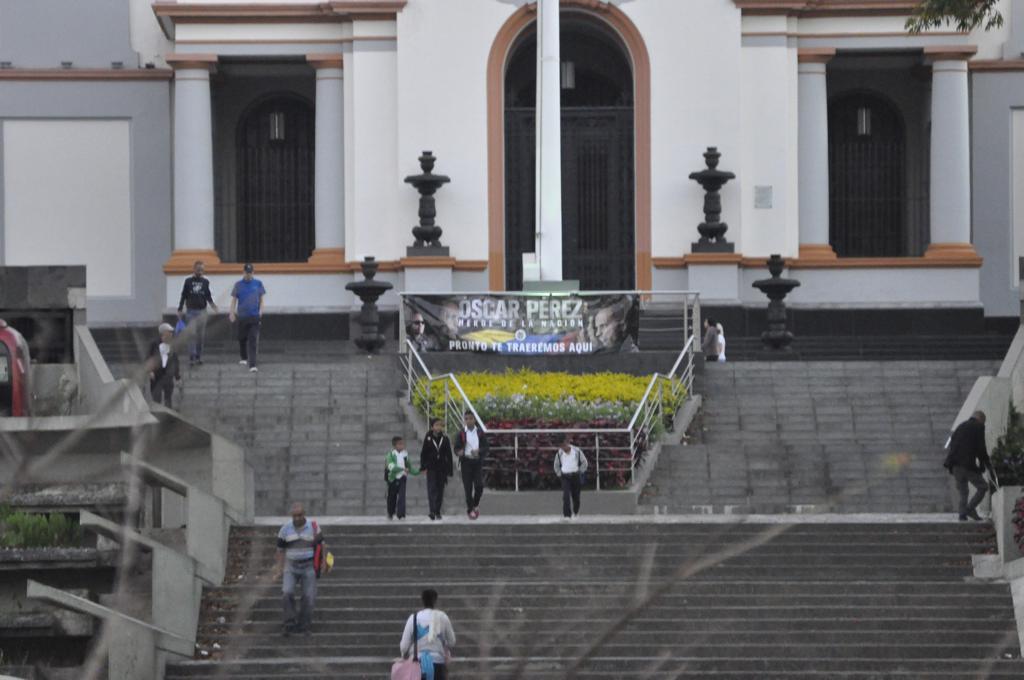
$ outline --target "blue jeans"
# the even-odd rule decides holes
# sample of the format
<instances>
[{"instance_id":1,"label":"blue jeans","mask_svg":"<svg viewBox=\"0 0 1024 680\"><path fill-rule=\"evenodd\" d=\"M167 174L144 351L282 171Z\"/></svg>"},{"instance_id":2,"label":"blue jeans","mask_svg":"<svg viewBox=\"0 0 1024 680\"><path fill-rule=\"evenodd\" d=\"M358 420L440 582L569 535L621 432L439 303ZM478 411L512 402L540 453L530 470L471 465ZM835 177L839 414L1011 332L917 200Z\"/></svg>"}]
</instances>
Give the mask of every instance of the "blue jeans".
<instances>
[{"instance_id":1,"label":"blue jeans","mask_svg":"<svg viewBox=\"0 0 1024 680\"><path fill-rule=\"evenodd\" d=\"M294 626L302 630L308 629L311 623L316 594L316 576L312 559L301 562L295 562L286 559L282 586L284 617L286 626ZM297 583L301 582L301 611L296 614L294 599Z\"/></svg>"},{"instance_id":2,"label":"blue jeans","mask_svg":"<svg viewBox=\"0 0 1024 680\"><path fill-rule=\"evenodd\" d=\"M252 317L238 317L238 337L240 354L240 358L247 361L249 369L257 366L257 357L261 319L259 316Z\"/></svg>"},{"instance_id":3,"label":"blue jeans","mask_svg":"<svg viewBox=\"0 0 1024 680\"><path fill-rule=\"evenodd\" d=\"M190 309L186 310L185 317L189 342L189 358L194 361L201 359L205 338L207 315L206 310L194 310Z\"/></svg>"}]
</instances>

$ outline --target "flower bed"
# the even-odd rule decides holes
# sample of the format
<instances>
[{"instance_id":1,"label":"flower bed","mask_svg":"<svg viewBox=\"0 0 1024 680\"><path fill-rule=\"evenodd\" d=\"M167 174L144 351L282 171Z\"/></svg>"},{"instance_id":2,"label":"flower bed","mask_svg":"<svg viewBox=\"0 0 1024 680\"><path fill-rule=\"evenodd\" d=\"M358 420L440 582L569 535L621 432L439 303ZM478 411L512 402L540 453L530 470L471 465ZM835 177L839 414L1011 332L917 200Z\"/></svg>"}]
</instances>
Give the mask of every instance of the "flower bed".
<instances>
[{"instance_id":1,"label":"flower bed","mask_svg":"<svg viewBox=\"0 0 1024 680\"><path fill-rule=\"evenodd\" d=\"M559 488L559 481L552 470L559 436L549 433L501 433L509 429L559 430L570 429L623 429L627 427L650 382L649 377L607 372L583 375L555 372L543 373L527 370L509 371L499 374L478 372L458 374L458 381L490 432L491 453L487 465L487 486L497 489L515 489L517 473L519 490ZM671 427L673 417L686 395L672 397L664 380L664 419L653 424L653 432L639 431L632 449L629 432L581 433L573 436L573 443L582 449L590 464L584 487L595 488L599 463L601 489L625 488L630 483L634 449L637 454L637 466L641 463L644 454L663 429ZM439 417L443 412L443 392L436 384L430 402L430 415ZM415 400L416 409L423 413L427 406L425 396Z\"/></svg>"}]
</instances>

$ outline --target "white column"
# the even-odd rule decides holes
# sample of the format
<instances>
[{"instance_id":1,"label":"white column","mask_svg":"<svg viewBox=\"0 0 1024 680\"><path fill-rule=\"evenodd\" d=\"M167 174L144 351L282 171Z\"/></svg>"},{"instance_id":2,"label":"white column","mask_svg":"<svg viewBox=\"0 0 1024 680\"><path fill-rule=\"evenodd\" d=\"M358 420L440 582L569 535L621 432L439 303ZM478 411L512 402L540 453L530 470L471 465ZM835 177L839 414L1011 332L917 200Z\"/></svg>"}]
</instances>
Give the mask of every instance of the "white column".
<instances>
[{"instance_id":1,"label":"white column","mask_svg":"<svg viewBox=\"0 0 1024 680\"><path fill-rule=\"evenodd\" d=\"M345 262L344 242L345 193L344 180L344 144L343 63L341 54L307 55L307 59L316 70L315 133L315 180L314 189L315 249L309 259L309 263L340 266Z\"/></svg>"},{"instance_id":2,"label":"white column","mask_svg":"<svg viewBox=\"0 0 1024 680\"><path fill-rule=\"evenodd\" d=\"M402 181L397 155L398 125L397 109L398 75L396 42L380 39L375 32L372 39L363 40L360 36L362 30L375 31L379 21L353 21L356 38L345 48L343 89L344 167L342 180L345 187L343 230L346 258L351 261L373 254L379 260L398 259L405 255L406 242L412 239L410 228L415 221L415 213L406 210L414 194ZM415 164L415 157L407 161Z\"/></svg>"},{"instance_id":3,"label":"white column","mask_svg":"<svg viewBox=\"0 0 1024 680\"><path fill-rule=\"evenodd\" d=\"M828 117L826 64L835 55L835 50L830 48L799 49L798 59L798 177L800 258L834 259L836 255L829 243L829 178L828 155Z\"/></svg>"},{"instance_id":4,"label":"white column","mask_svg":"<svg viewBox=\"0 0 1024 680\"><path fill-rule=\"evenodd\" d=\"M537 141L536 188L536 250L541 281L562 281L561 127L560 122L561 111L560 17L559 0L538 0L538 68L536 106Z\"/></svg>"},{"instance_id":5,"label":"white column","mask_svg":"<svg viewBox=\"0 0 1024 680\"><path fill-rule=\"evenodd\" d=\"M932 57L931 134L930 165L930 217L931 243L928 254L933 256L939 252L947 256L952 250L965 251L964 246L971 250L970 183L970 139L967 59L971 54L931 48L925 50L925 54Z\"/></svg>"},{"instance_id":6,"label":"white column","mask_svg":"<svg viewBox=\"0 0 1024 680\"><path fill-rule=\"evenodd\" d=\"M209 75L216 62L216 57L211 55L170 55L167 60L175 69L173 141L174 215L174 253L171 260L179 259L191 269L191 259L197 256L217 261L214 245L214 216L213 151L210 82Z\"/></svg>"}]
</instances>

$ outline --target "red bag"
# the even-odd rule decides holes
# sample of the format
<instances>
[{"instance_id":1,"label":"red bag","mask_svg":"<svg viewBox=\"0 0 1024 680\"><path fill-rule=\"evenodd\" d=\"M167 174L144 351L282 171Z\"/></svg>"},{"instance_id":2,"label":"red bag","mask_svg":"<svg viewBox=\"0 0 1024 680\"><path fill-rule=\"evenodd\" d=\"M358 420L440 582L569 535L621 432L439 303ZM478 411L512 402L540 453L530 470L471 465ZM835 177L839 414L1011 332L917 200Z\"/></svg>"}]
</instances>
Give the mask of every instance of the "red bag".
<instances>
[{"instance_id":1,"label":"red bag","mask_svg":"<svg viewBox=\"0 0 1024 680\"><path fill-rule=\"evenodd\" d=\"M318 525L316 521L312 522L315 544L313 560L314 564L315 577L320 578L323 566L323 547L322 536L319 541L316 537L320 534Z\"/></svg>"}]
</instances>

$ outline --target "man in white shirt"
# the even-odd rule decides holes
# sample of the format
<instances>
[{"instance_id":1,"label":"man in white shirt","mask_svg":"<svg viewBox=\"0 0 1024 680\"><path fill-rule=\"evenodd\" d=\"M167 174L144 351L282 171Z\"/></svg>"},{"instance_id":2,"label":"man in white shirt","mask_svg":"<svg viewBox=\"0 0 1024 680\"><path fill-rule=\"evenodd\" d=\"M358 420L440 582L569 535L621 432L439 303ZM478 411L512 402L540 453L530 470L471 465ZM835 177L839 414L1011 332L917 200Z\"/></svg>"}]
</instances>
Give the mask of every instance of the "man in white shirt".
<instances>
[{"instance_id":1,"label":"man in white shirt","mask_svg":"<svg viewBox=\"0 0 1024 680\"><path fill-rule=\"evenodd\" d=\"M554 471L560 479L563 493L563 514L566 519L571 519L578 516L581 503L582 474L588 469L588 462L586 457L579 448L572 445L571 438L566 436L562 442L554 460Z\"/></svg>"},{"instance_id":2,"label":"man in white shirt","mask_svg":"<svg viewBox=\"0 0 1024 680\"><path fill-rule=\"evenodd\" d=\"M487 435L477 422L475 416L470 410L464 414L465 427L456 438L454 453L459 457L465 493L468 518L475 521L479 516L479 506L484 489L482 467L483 461L489 450Z\"/></svg>"}]
</instances>

